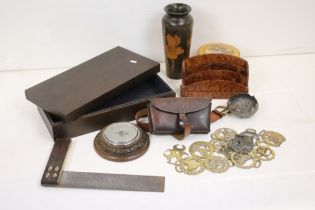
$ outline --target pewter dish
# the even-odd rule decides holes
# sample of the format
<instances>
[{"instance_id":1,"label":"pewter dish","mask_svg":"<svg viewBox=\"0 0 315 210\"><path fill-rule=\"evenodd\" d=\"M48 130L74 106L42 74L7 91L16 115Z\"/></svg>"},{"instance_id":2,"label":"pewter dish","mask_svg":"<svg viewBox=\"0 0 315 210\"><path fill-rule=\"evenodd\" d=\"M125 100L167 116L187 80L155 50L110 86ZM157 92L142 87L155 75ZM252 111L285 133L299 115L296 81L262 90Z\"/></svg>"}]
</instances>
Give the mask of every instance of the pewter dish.
<instances>
[{"instance_id":1,"label":"pewter dish","mask_svg":"<svg viewBox=\"0 0 315 210\"><path fill-rule=\"evenodd\" d=\"M227 104L228 106L228 110L233 114L241 118L246 118L250 117L256 113L258 109L258 103L255 97L248 94L242 93L234 95L228 100Z\"/></svg>"}]
</instances>

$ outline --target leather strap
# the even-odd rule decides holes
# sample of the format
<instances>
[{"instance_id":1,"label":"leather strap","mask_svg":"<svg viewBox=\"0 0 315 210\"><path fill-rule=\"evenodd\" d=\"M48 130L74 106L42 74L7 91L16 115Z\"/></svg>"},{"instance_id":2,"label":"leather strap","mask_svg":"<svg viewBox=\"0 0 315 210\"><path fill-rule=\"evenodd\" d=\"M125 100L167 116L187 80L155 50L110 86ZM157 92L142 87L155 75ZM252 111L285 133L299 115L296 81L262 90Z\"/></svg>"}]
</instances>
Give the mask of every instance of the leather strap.
<instances>
[{"instance_id":1,"label":"leather strap","mask_svg":"<svg viewBox=\"0 0 315 210\"><path fill-rule=\"evenodd\" d=\"M140 121L141 118L149 116L148 115L148 109L146 108L144 109L143 109L139 111L135 114L135 119L137 123L138 126L142 128L145 132L150 132L150 128L149 123L144 123Z\"/></svg>"},{"instance_id":2,"label":"leather strap","mask_svg":"<svg viewBox=\"0 0 315 210\"><path fill-rule=\"evenodd\" d=\"M225 113L221 112L217 110L213 110L210 114L210 121L211 123L216 121L220 119L225 116Z\"/></svg>"},{"instance_id":3,"label":"leather strap","mask_svg":"<svg viewBox=\"0 0 315 210\"><path fill-rule=\"evenodd\" d=\"M188 119L185 114L186 113L180 113L179 116L180 121L183 122L184 126L183 124L184 130L184 137L188 136L190 134L191 130L191 124L190 124Z\"/></svg>"}]
</instances>

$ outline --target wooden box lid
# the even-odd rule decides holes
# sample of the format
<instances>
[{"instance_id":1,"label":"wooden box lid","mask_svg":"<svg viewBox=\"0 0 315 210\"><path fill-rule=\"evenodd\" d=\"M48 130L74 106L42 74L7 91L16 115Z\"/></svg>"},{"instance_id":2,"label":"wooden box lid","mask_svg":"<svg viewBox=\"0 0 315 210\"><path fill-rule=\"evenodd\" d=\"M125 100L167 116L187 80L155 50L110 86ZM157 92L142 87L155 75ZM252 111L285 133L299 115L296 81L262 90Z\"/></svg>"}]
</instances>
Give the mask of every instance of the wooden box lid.
<instances>
[{"instance_id":1,"label":"wooden box lid","mask_svg":"<svg viewBox=\"0 0 315 210\"><path fill-rule=\"evenodd\" d=\"M64 121L70 121L75 119L88 112L96 107L101 105L104 101L108 100L157 73L160 69L159 63L132 52L121 47L117 47L68 70L49 79L30 88L25 91L26 98L45 110L55 115Z\"/></svg>"}]
</instances>

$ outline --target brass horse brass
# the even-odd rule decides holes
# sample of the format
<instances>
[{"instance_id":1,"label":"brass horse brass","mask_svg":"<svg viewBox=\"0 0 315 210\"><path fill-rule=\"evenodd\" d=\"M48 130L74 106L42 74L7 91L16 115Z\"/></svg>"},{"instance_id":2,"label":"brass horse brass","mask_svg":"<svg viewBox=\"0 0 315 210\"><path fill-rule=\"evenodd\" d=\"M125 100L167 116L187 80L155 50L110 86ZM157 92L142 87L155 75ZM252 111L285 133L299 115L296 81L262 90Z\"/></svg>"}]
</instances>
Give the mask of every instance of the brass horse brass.
<instances>
[{"instance_id":1,"label":"brass horse brass","mask_svg":"<svg viewBox=\"0 0 315 210\"><path fill-rule=\"evenodd\" d=\"M173 149L167 150L164 154L168 161L168 163L175 165L175 170L178 172L190 175L196 175L202 173L206 169L211 172L216 173L221 173L226 171L233 166L243 169L259 168L263 161L268 161L274 159L275 153L270 146L278 147L285 141L285 137L279 133L272 131L261 131L258 135L255 129L247 129L239 134L234 130L227 128L219 128L211 136L212 139L208 142L204 141L198 141L193 143L189 148L189 154L185 152L186 147L183 145L174 145Z\"/></svg>"}]
</instances>

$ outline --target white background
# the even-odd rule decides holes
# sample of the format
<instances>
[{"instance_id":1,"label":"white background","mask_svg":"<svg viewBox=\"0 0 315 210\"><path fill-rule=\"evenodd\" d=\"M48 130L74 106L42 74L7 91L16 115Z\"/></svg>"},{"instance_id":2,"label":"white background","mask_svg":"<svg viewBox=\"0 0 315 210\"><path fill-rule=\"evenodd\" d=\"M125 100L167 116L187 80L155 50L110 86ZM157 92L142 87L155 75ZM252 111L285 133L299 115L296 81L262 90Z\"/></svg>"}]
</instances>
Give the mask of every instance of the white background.
<instances>
[{"instance_id":1,"label":"white background","mask_svg":"<svg viewBox=\"0 0 315 210\"><path fill-rule=\"evenodd\" d=\"M277 210L284 209L288 210L292 209L315 210L315 169L314 154L315 142L314 138L315 120L314 80L315 76L315 54L294 55L248 58L250 69L250 92L256 96L260 106L258 112L252 117L248 119L239 119L235 117L228 116L212 124L211 128L212 132L218 128L228 127L240 132L248 128L253 128L259 131L264 129L278 131L286 137L286 142L282 144L280 148L275 148L276 158L269 162L263 162L259 169L244 170L233 167L223 174L215 174L206 171L198 176L190 176L176 172L173 165L168 165L162 154L166 149L170 149L175 144L182 143L188 146L198 140L209 140L209 134L197 135L191 135L181 142L168 135L164 136L150 135L151 143L150 147L146 154L137 160L123 163L117 163L105 160L96 154L93 147L93 140L98 131L72 139L73 140L64 170L96 172L166 176L165 193L132 192L79 189L49 188L40 186L41 177L53 145L52 140L34 105L26 100L24 94L25 89L65 70L35 70L4 72L0 73L0 93L1 97L0 122L1 133L0 144L0 209L65 210L73 209L80 210L104 209L115 210L125 209L142 210L180 209L181 210L202 209L228 210L232 209L249 210L271 209ZM160 73L178 93L180 81L166 79L163 73ZM226 100L214 100L213 105L225 104Z\"/></svg>"},{"instance_id":2,"label":"white background","mask_svg":"<svg viewBox=\"0 0 315 210\"><path fill-rule=\"evenodd\" d=\"M160 0L131 0L127 1L117 0L0 0L0 70L8 70L56 68L69 68L112 48L118 45L144 55L157 61L164 61L161 26L161 19L164 14L164 6L172 1ZM194 54L199 46L205 43L213 41L220 41L233 44L239 48L244 56L269 55L308 52L315 52L315 1L310 0L190 0L185 2L192 6L192 15L195 21L192 44L192 54Z\"/></svg>"},{"instance_id":3,"label":"white background","mask_svg":"<svg viewBox=\"0 0 315 210\"><path fill-rule=\"evenodd\" d=\"M218 128L229 127L240 132L247 128L274 130L283 134L287 140L281 147L275 149L276 157L273 161L263 163L259 169L243 170L232 168L222 174L204 173L198 176L189 176L177 173L172 165L168 165L162 153L179 142L170 136L150 135L151 143L149 150L142 158L126 163L114 163L103 159L94 152L93 140L97 132L74 138L65 168L66 170L113 173L154 175L166 176L165 193L159 193L47 188L40 186L40 180L53 145L52 140L34 105L25 99L24 90L112 47L119 45L159 61L163 61L163 50L160 19L167 1L146 0L136 1L88 1L0 0L0 72L0 185L0 210L36 209L40 210L73 209L79 210L106 209L142 210L155 209L201 209L240 209L245 210L276 209L315 209L315 168L314 157L315 103L314 96L315 82L315 33L314 25L315 15L315 2L311 0L238 0L185 1L192 6L195 20L192 55L200 45L210 41L222 41L236 45L249 62L250 72L249 88L259 101L260 109L251 119L243 120L233 117L227 117L211 125L213 131ZM181 143L187 146L196 141L209 139L209 135L191 135ZM163 64L161 76L178 92L180 81L168 80L163 73L164 65ZM297 53L310 53L301 55L269 56L262 55L296 54ZM225 104L223 100L215 100L214 105Z\"/></svg>"}]
</instances>

